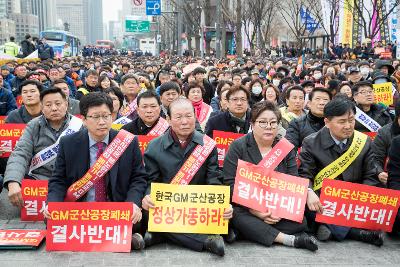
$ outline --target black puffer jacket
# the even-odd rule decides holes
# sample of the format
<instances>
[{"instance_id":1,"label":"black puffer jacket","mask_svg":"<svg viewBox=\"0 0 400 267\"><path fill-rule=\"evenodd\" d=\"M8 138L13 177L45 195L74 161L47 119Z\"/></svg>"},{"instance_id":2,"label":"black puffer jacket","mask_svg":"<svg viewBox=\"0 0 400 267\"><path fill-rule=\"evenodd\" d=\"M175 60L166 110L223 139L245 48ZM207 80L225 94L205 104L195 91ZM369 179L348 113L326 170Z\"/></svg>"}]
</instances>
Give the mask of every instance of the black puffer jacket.
<instances>
[{"instance_id":1,"label":"black puffer jacket","mask_svg":"<svg viewBox=\"0 0 400 267\"><path fill-rule=\"evenodd\" d=\"M389 111L388 108L382 106L377 104L373 104L372 103L371 108L368 112L364 112L374 120L382 127L392 122L392 119ZM363 132L369 132L369 129L362 125L360 122L356 121L355 130L357 130ZM362 109L359 105L358 107L362 110Z\"/></svg>"}]
</instances>

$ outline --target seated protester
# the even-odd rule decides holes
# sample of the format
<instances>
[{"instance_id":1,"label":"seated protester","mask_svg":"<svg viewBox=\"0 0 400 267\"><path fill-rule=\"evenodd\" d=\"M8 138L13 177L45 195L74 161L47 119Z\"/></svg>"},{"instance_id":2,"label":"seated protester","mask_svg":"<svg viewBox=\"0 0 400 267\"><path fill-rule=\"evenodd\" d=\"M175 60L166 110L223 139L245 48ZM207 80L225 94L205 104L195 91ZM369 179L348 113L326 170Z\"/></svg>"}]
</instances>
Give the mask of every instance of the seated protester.
<instances>
[{"instance_id":1,"label":"seated protester","mask_svg":"<svg viewBox=\"0 0 400 267\"><path fill-rule=\"evenodd\" d=\"M329 91L322 87L317 87L308 95L309 99L308 104L309 112L305 115L300 118L294 119L290 122L286 132L286 138L297 148L301 147L301 145L305 137L306 137L313 133L317 132L325 126L324 117L323 111L325 106L331 99L331 95Z\"/></svg>"},{"instance_id":2,"label":"seated protester","mask_svg":"<svg viewBox=\"0 0 400 267\"><path fill-rule=\"evenodd\" d=\"M337 159L341 159L346 157L350 157L350 165L346 168L322 171L331 173L330 178L355 183L362 183L374 186L379 186L380 184L377 178L377 171L374 162L374 156L371 147L371 141L368 136L354 130L355 124L355 105L351 100L344 96L337 96L325 106L324 111L325 122L326 126L316 133L312 134L304 139L299 157L300 161L299 171L299 175L310 180L307 198L307 206L311 213L309 219L315 215L314 212L322 213L323 209L322 205L318 197L323 179L328 179L320 172ZM320 224L317 233L317 238L322 241L330 240L333 236L338 242L346 238L369 243L379 246L383 245L383 232L379 231L370 231L328 224ZM359 149L361 150L357 157L353 156L349 156L353 142L360 143Z\"/></svg>"},{"instance_id":3,"label":"seated protester","mask_svg":"<svg viewBox=\"0 0 400 267\"><path fill-rule=\"evenodd\" d=\"M207 123L205 128L205 132L208 136L213 137L213 131L216 130L228 132L241 133L245 134L249 131L250 127L250 117L249 102L250 93L242 86L233 86L228 92L226 96L228 102L226 111L215 116L210 118Z\"/></svg>"},{"instance_id":4,"label":"seated protester","mask_svg":"<svg viewBox=\"0 0 400 267\"><path fill-rule=\"evenodd\" d=\"M17 89L21 88L19 87L22 82L25 81L27 73L27 69L26 66L22 65L19 65L14 68L14 72L15 76L9 83L11 86L13 96L16 97L22 93Z\"/></svg>"},{"instance_id":5,"label":"seated protester","mask_svg":"<svg viewBox=\"0 0 400 267\"><path fill-rule=\"evenodd\" d=\"M136 107L132 107L137 105L136 104L136 99L141 89L139 85L139 80L137 76L133 74L125 74L121 79L121 90L124 95L124 103L122 108L121 109L121 115L123 116L127 116L129 119L134 120L137 116Z\"/></svg>"},{"instance_id":6,"label":"seated protester","mask_svg":"<svg viewBox=\"0 0 400 267\"><path fill-rule=\"evenodd\" d=\"M339 87L339 92L337 93L341 93L346 95L351 99L353 100L352 85L350 83L346 82L342 82Z\"/></svg>"},{"instance_id":7,"label":"seated protester","mask_svg":"<svg viewBox=\"0 0 400 267\"><path fill-rule=\"evenodd\" d=\"M168 116L171 127L166 133L150 142L145 152L144 159L145 168L149 177L148 179L146 195L141 203L144 210L155 207L153 202L150 197L151 187L151 183L171 183L178 171L182 167L197 145L204 145L204 136L195 130L195 116L194 109L190 101L186 99L180 98L171 103ZM211 236L203 234L161 233L150 233L146 232L144 239L147 247L155 244L161 242L163 238L196 251L208 250L220 256L224 256L224 243L222 237L218 236ZM221 185L222 178L218 166L218 158L216 146L215 146L210 155L200 164L201 166L189 183L191 185ZM232 208L228 208L224 213L224 218L228 219L232 217Z\"/></svg>"},{"instance_id":8,"label":"seated protester","mask_svg":"<svg viewBox=\"0 0 400 267\"><path fill-rule=\"evenodd\" d=\"M294 119L296 119L306 114L305 110L302 108L304 107L305 95L304 89L300 86L292 86L287 89L285 97L287 106L285 107L281 107L280 109L282 116L282 127L285 129L289 128L288 127L290 122Z\"/></svg>"},{"instance_id":9,"label":"seated protester","mask_svg":"<svg viewBox=\"0 0 400 267\"><path fill-rule=\"evenodd\" d=\"M8 161L4 179L4 187L8 189L8 194L10 202L15 206L22 207L23 203L21 195L21 180L28 174L31 178L39 180L45 180L49 179L53 170L55 160L55 156L48 162L43 165L33 169L30 169L31 162L34 156L38 153L52 145L57 141L62 132L68 128L72 117L67 111L68 106L67 97L61 89L56 88L52 88L41 92L40 97L42 108L42 115L31 120L28 124L18 142Z\"/></svg>"},{"instance_id":10,"label":"seated protester","mask_svg":"<svg viewBox=\"0 0 400 267\"><path fill-rule=\"evenodd\" d=\"M216 90L217 96L214 96L211 100L210 106L213 108L213 111L217 111L220 110L220 106L219 104L220 100L220 96L222 89L226 88L230 89L233 85L232 81L220 80L217 85Z\"/></svg>"},{"instance_id":11,"label":"seated protester","mask_svg":"<svg viewBox=\"0 0 400 267\"><path fill-rule=\"evenodd\" d=\"M386 125L393 121L392 120L388 108L382 106L378 104L374 104L374 92L372 84L368 81L362 81L355 84L352 89L354 99L358 108L362 111L368 116L372 119L376 121L381 127ZM363 124L357 119L355 129L362 132L366 132L371 131Z\"/></svg>"},{"instance_id":12,"label":"seated protester","mask_svg":"<svg viewBox=\"0 0 400 267\"><path fill-rule=\"evenodd\" d=\"M138 117L121 128L136 135L147 135L154 128L160 129L164 128L164 124L168 125L168 123L164 118L160 118L161 108L161 102L157 94L153 91L149 90L139 95L137 99L138 105L137 109ZM157 123L160 121L160 124Z\"/></svg>"},{"instance_id":13,"label":"seated protester","mask_svg":"<svg viewBox=\"0 0 400 267\"><path fill-rule=\"evenodd\" d=\"M171 103L178 98L181 93L181 90L179 86L176 82L172 82L170 81L164 83L160 85L159 90L160 100L162 104L161 107L161 117L166 118L167 114L168 114L168 110L170 103Z\"/></svg>"},{"instance_id":14,"label":"seated protester","mask_svg":"<svg viewBox=\"0 0 400 267\"><path fill-rule=\"evenodd\" d=\"M226 96L229 90L230 90L230 86L228 87L223 87L220 91L218 98L219 104L218 102L219 108L219 110L214 110L210 115L210 117L212 117L224 112L227 111L228 106L228 102Z\"/></svg>"},{"instance_id":15,"label":"seated protester","mask_svg":"<svg viewBox=\"0 0 400 267\"><path fill-rule=\"evenodd\" d=\"M212 110L211 106L210 106L203 101L203 98L205 91L202 84L200 84L195 82L191 82L193 83L190 83L185 91L185 95L192 103L194 107L195 111L196 118L200 124L202 130L204 131L207 122L210 117Z\"/></svg>"},{"instance_id":16,"label":"seated protester","mask_svg":"<svg viewBox=\"0 0 400 267\"><path fill-rule=\"evenodd\" d=\"M71 97L70 96L70 90L68 85L66 81L62 79L58 79L58 80L53 81L52 85L54 88L58 88L62 90L65 94L67 96L68 102L68 113L70 113L72 115L76 115L80 114L79 104L79 100L74 99Z\"/></svg>"},{"instance_id":17,"label":"seated protester","mask_svg":"<svg viewBox=\"0 0 400 267\"><path fill-rule=\"evenodd\" d=\"M122 116L119 113L119 112L123 105L124 97L122 91L117 87L115 85L104 90L104 93L108 94L111 98L113 101L113 105L112 120L113 122Z\"/></svg>"},{"instance_id":18,"label":"seated protester","mask_svg":"<svg viewBox=\"0 0 400 267\"><path fill-rule=\"evenodd\" d=\"M279 106L281 103L280 94L279 90L276 86L272 84L268 84L267 86L266 84L266 89L264 95L264 100L266 100L274 103L274 104Z\"/></svg>"},{"instance_id":19,"label":"seated protester","mask_svg":"<svg viewBox=\"0 0 400 267\"><path fill-rule=\"evenodd\" d=\"M375 159L375 163L377 167L378 171L378 177L381 183L385 185L387 184L388 174L385 170L386 161L388 157L389 151L393 140L396 136L400 135L400 101L397 101L395 107L395 118L392 123L387 124L378 130L378 133L372 142L372 150L374 153Z\"/></svg>"},{"instance_id":20,"label":"seated protester","mask_svg":"<svg viewBox=\"0 0 400 267\"><path fill-rule=\"evenodd\" d=\"M263 89L263 83L259 78L252 80L249 85L250 95L250 109L256 103L257 103L263 100L264 98L263 93L262 95Z\"/></svg>"},{"instance_id":21,"label":"seated protester","mask_svg":"<svg viewBox=\"0 0 400 267\"><path fill-rule=\"evenodd\" d=\"M5 121L7 123L21 123L26 124L34 118L41 115L41 111L40 94L43 90L43 87L41 83L35 80L26 80L20 84L20 88L19 91L21 92L22 102L23 105L18 109L16 109L10 112Z\"/></svg>"},{"instance_id":22,"label":"seated protester","mask_svg":"<svg viewBox=\"0 0 400 267\"><path fill-rule=\"evenodd\" d=\"M93 69L89 69L85 74L85 85L77 89L76 98L79 101L82 96L87 94L91 92L97 92L101 91L101 89L97 87L98 79L99 79L99 75L97 71Z\"/></svg>"},{"instance_id":23,"label":"seated protester","mask_svg":"<svg viewBox=\"0 0 400 267\"><path fill-rule=\"evenodd\" d=\"M347 81L352 85L353 85L361 81L362 77L360 73L360 69L356 66L352 66L348 68L348 70Z\"/></svg>"},{"instance_id":24,"label":"seated protester","mask_svg":"<svg viewBox=\"0 0 400 267\"><path fill-rule=\"evenodd\" d=\"M281 115L277 106L267 100L260 103L256 103L251 112L251 122L253 131L238 139L231 143L224 161L223 173L224 183L231 187L231 195L233 192L238 161L239 159L258 165L263 158L278 142L280 138L277 137ZM313 251L318 249L317 242L314 237L310 237L304 232L307 227L305 219L300 223L272 216L270 212L263 213L240 205L234 205L234 212L231 224L242 238L268 246L270 246L274 243L280 243L287 246L307 249ZM295 159L295 150L292 150L278 166L275 170L279 172L297 176L297 167Z\"/></svg>"},{"instance_id":25,"label":"seated protester","mask_svg":"<svg viewBox=\"0 0 400 267\"><path fill-rule=\"evenodd\" d=\"M110 170L88 189L82 197L77 199L68 195L67 191L70 187L81 179L95 163L99 157L110 143L116 138L118 131L111 129L112 121L113 102L110 96L101 92L95 92L82 97L80 103L80 109L83 117L84 128L77 132L61 139L58 154L55 163L55 167L53 172L49 179L48 202L63 202L66 197L71 201L100 202L110 201L113 202L132 202L133 206L133 223L136 224L141 220L141 200L146 187L146 180L147 176L144 168L141 154L136 136L126 149L112 166ZM144 242L142 236L137 233L132 235L132 246L135 250L144 248ZM49 218L49 213L45 211L45 216Z\"/></svg>"},{"instance_id":26,"label":"seated protester","mask_svg":"<svg viewBox=\"0 0 400 267\"><path fill-rule=\"evenodd\" d=\"M400 174L399 176L400 170L400 156L399 152L400 146L400 139L398 135L397 135L392 141L391 145L389 149L388 156L389 158L387 166L388 175L387 182L387 187L390 189L396 190L400 190ZM398 235L400 232L400 214L398 213L395 220L393 227L392 232L393 233Z\"/></svg>"},{"instance_id":27,"label":"seated protester","mask_svg":"<svg viewBox=\"0 0 400 267\"><path fill-rule=\"evenodd\" d=\"M4 87L5 82L4 81L3 77L0 74L0 116L5 116L9 114L12 111L18 108L17 107L16 101L13 95L10 90Z\"/></svg>"}]
</instances>

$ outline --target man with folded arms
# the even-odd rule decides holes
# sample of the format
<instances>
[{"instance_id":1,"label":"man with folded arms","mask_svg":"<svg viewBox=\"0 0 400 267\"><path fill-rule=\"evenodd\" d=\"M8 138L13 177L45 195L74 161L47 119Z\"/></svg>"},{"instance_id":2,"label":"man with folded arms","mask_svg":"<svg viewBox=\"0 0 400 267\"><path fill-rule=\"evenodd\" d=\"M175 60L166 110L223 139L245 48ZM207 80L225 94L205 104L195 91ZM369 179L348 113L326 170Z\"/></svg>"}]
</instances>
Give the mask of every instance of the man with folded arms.
<instances>
[{"instance_id":1,"label":"man with folded arms","mask_svg":"<svg viewBox=\"0 0 400 267\"><path fill-rule=\"evenodd\" d=\"M169 123L171 128L161 136L150 142L145 153L144 158L145 167L148 174L148 179L146 195L142 201L142 208L147 211L151 208L155 208L154 203L150 197L151 187L151 183L175 183L176 175L189 157L198 146L204 146L211 139L195 130L195 124L196 118L192 102L186 99L179 98L170 104L168 111ZM221 236L211 236L203 234L177 233L152 233L146 232L144 239L147 247L161 242L165 239L197 251L207 250L220 256L224 256L224 242ZM221 178L221 174L218 168L218 158L216 146L214 147L208 156L201 162L200 167L194 175L186 180L187 184L194 185L222 185ZM231 219L233 210L231 207L224 212L224 219ZM186 176L179 181L185 180ZM181 182L177 182L184 186Z\"/></svg>"},{"instance_id":2,"label":"man with folded arms","mask_svg":"<svg viewBox=\"0 0 400 267\"><path fill-rule=\"evenodd\" d=\"M138 143L137 137L123 130L119 132L111 129L112 121L113 101L109 95L101 92L93 92L82 97L80 101L80 109L83 116L83 123L86 128L76 133L61 139L54 171L49 181L48 202L76 201L97 202L133 202L133 219L134 229L139 227L138 223L141 219L142 215L140 207L143 194L146 188L146 175L141 154ZM114 147L115 143L122 151L115 162L109 162L110 168L100 173L102 168L93 168L103 154L107 146ZM132 246L135 250L144 248L144 242L141 234L135 233L132 237ZM79 187L84 188L84 193L79 195L73 194L80 190L74 190L88 173L92 173L90 181ZM44 215L49 219L49 214L47 210ZM110 157L105 156L106 163ZM121 143L127 143L125 147ZM115 153L115 148L111 153Z\"/></svg>"}]
</instances>

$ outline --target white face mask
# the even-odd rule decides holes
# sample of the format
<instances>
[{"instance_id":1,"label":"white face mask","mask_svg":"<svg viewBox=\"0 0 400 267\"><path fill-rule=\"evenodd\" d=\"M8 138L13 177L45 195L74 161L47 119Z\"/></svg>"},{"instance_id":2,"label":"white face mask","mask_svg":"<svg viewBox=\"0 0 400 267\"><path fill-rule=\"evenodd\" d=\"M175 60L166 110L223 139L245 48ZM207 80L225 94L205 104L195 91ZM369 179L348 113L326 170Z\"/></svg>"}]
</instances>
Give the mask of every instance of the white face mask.
<instances>
[{"instance_id":1,"label":"white face mask","mask_svg":"<svg viewBox=\"0 0 400 267\"><path fill-rule=\"evenodd\" d=\"M368 76L369 72L369 68L361 68L360 71L361 75L365 77Z\"/></svg>"},{"instance_id":2,"label":"white face mask","mask_svg":"<svg viewBox=\"0 0 400 267\"><path fill-rule=\"evenodd\" d=\"M258 96L259 95L260 95L262 91L262 87L260 86L256 86L252 87L252 92L253 94Z\"/></svg>"},{"instance_id":3,"label":"white face mask","mask_svg":"<svg viewBox=\"0 0 400 267\"><path fill-rule=\"evenodd\" d=\"M154 79L154 74L149 74L149 77L151 81Z\"/></svg>"},{"instance_id":4,"label":"white face mask","mask_svg":"<svg viewBox=\"0 0 400 267\"><path fill-rule=\"evenodd\" d=\"M322 74L320 73L316 73L313 75L314 79L319 80L322 76Z\"/></svg>"},{"instance_id":5,"label":"white face mask","mask_svg":"<svg viewBox=\"0 0 400 267\"><path fill-rule=\"evenodd\" d=\"M209 80L211 83L215 81L217 79L214 77L210 77Z\"/></svg>"},{"instance_id":6,"label":"white face mask","mask_svg":"<svg viewBox=\"0 0 400 267\"><path fill-rule=\"evenodd\" d=\"M275 79L274 78L272 82L273 84L273 85L277 87L278 85L279 87L280 80Z\"/></svg>"}]
</instances>

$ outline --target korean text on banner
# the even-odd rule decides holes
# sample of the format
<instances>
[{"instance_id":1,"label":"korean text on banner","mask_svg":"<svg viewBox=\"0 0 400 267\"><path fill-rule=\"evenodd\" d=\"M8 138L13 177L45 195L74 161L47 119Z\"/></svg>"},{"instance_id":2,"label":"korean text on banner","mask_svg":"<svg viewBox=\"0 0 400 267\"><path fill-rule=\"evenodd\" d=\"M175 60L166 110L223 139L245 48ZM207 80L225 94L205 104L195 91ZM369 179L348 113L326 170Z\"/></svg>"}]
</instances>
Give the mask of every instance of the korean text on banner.
<instances>
[{"instance_id":1,"label":"korean text on banner","mask_svg":"<svg viewBox=\"0 0 400 267\"><path fill-rule=\"evenodd\" d=\"M23 208L21 210L21 221L44 221L43 211L46 205L47 196L48 192L48 180L41 180L23 179L21 185L21 189L22 197L24 204Z\"/></svg>"},{"instance_id":2,"label":"korean text on banner","mask_svg":"<svg viewBox=\"0 0 400 267\"><path fill-rule=\"evenodd\" d=\"M138 137L139 148L140 148L142 155L144 155L145 150L146 150L149 143L151 141L156 138L157 138L157 136L141 135L136 136Z\"/></svg>"},{"instance_id":3,"label":"korean text on banner","mask_svg":"<svg viewBox=\"0 0 400 267\"><path fill-rule=\"evenodd\" d=\"M374 99L375 103L381 103L387 106L392 105L393 103L392 84L391 82L385 82L387 83L377 84L373 84L374 94Z\"/></svg>"},{"instance_id":4,"label":"korean text on banner","mask_svg":"<svg viewBox=\"0 0 400 267\"><path fill-rule=\"evenodd\" d=\"M303 220L305 206L309 181L306 179L285 174L266 169L262 166L255 165L241 160L239 160L237 170L232 201L236 203L261 212L271 211L274 216L300 222Z\"/></svg>"},{"instance_id":5,"label":"korean text on banner","mask_svg":"<svg viewBox=\"0 0 400 267\"><path fill-rule=\"evenodd\" d=\"M323 206L324 210L322 214L317 214L316 221L323 223L374 230L381 230L390 232L397 214L400 202L399 201L400 195L399 191L358 184L336 180L325 179L322 186L320 200Z\"/></svg>"},{"instance_id":6,"label":"korean text on banner","mask_svg":"<svg viewBox=\"0 0 400 267\"><path fill-rule=\"evenodd\" d=\"M39 246L41 242L44 238L46 234L46 230L37 230L25 229L23 230L0 230L0 246L26 246L35 247Z\"/></svg>"},{"instance_id":7,"label":"korean text on banner","mask_svg":"<svg viewBox=\"0 0 400 267\"><path fill-rule=\"evenodd\" d=\"M114 252L130 252L131 246L133 207L132 203L124 202L49 202L48 209L52 217L47 222L47 226L46 247L47 251L91 251Z\"/></svg>"},{"instance_id":8,"label":"korean text on banner","mask_svg":"<svg viewBox=\"0 0 400 267\"><path fill-rule=\"evenodd\" d=\"M224 209L229 208L230 188L227 186L191 185L179 185L152 183L151 188L151 197L156 207L149 210L149 231L154 232L196 233L207 234L227 234L228 230L228 221L223 218Z\"/></svg>"},{"instance_id":9,"label":"korean text on banner","mask_svg":"<svg viewBox=\"0 0 400 267\"><path fill-rule=\"evenodd\" d=\"M216 146L218 151L218 162L220 167L224 167L223 166L224 159L231 143L235 140L243 136L245 134L234 133L215 130L213 132L213 138L216 142Z\"/></svg>"},{"instance_id":10,"label":"korean text on banner","mask_svg":"<svg viewBox=\"0 0 400 267\"><path fill-rule=\"evenodd\" d=\"M0 152L2 152L0 155L1 158L8 158L15 147L18 141L22 135L24 130L26 126L26 124L0 124Z\"/></svg>"}]
</instances>

